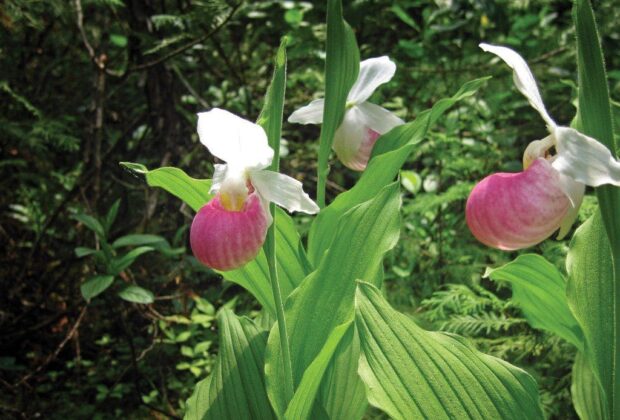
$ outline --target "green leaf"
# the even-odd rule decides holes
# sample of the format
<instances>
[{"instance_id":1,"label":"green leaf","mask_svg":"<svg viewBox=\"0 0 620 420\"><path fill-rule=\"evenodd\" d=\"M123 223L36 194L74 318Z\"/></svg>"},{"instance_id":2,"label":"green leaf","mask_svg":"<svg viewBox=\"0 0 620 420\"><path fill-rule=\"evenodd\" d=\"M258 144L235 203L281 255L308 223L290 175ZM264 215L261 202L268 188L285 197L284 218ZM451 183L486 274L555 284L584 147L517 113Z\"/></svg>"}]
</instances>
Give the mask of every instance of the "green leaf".
<instances>
[{"instance_id":1,"label":"green leaf","mask_svg":"<svg viewBox=\"0 0 620 420\"><path fill-rule=\"evenodd\" d=\"M413 194L416 194L420 189L422 185L422 179L418 173L413 171L406 170L402 170L400 173L401 179L401 183L403 187Z\"/></svg>"},{"instance_id":2,"label":"green leaf","mask_svg":"<svg viewBox=\"0 0 620 420\"><path fill-rule=\"evenodd\" d=\"M73 216L73 218L85 225L89 229L95 233L100 239L104 240L106 236L105 235L105 229L99 221L93 217L89 215L81 213L83 214L77 214Z\"/></svg>"},{"instance_id":3,"label":"green leaf","mask_svg":"<svg viewBox=\"0 0 620 420\"><path fill-rule=\"evenodd\" d=\"M235 316L229 309L223 309L218 313L220 347L217 361L212 373L205 379L198 383L191 397L187 400L185 418L187 420L215 419L220 420L229 419L233 420L242 419L275 419L265 389L263 373L264 354L267 337L267 332L260 329L249 319Z\"/></svg>"},{"instance_id":4,"label":"green leaf","mask_svg":"<svg viewBox=\"0 0 620 420\"><path fill-rule=\"evenodd\" d=\"M116 257L111 261L110 268L113 274L118 274L126 269L141 255L148 252L154 250L154 247L142 246L134 249L122 256Z\"/></svg>"},{"instance_id":5,"label":"green leaf","mask_svg":"<svg viewBox=\"0 0 620 420\"><path fill-rule=\"evenodd\" d=\"M584 338L581 329L568 306L566 295L566 282L562 275L556 267L541 256L533 254L520 255L516 260L498 268L492 269L488 268L484 276L497 281L506 281L512 285L513 293L513 300L522 310L527 320L533 327L546 330L556 334L574 345L581 351L584 347Z\"/></svg>"},{"instance_id":6,"label":"green leaf","mask_svg":"<svg viewBox=\"0 0 620 420\"><path fill-rule=\"evenodd\" d=\"M317 188L317 201L320 207L324 207L325 201L325 183L329 171L328 162L335 133L343 118L348 94L357 78L359 71L360 56L354 33L350 27L343 18L341 0L328 0L327 7L327 31L325 77L325 103L319 143L318 168L318 174L319 184Z\"/></svg>"},{"instance_id":7,"label":"green leaf","mask_svg":"<svg viewBox=\"0 0 620 420\"><path fill-rule=\"evenodd\" d=\"M394 310L380 294L379 290L371 284L359 282L356 295L356 315L355 322L359 333L362 351L359 373L366 385L370 403L379 408L395 419L542 419L543 415L540 404L536 382L530 375L500 359L486 355L476 350L463 338L453 335L423 330L410 318Z\"/></svg>"},{"instance_id":8,"label":"green leaf","mask_svg":"<svg viewBox=\"0 0 620 420\"><path fill-rule=\"evenodd\" d=\"M106 233L109 233L112 226L117 217L118 211L120 204L120 199L117 199L113 204L108 211L104 220L103 220Z\"/></svg>"},{"instance_id":9,"label":"green leaf","mask_svg":"<svg viewBox=\"0 0 620 420\"><path fill-rule=\"evenodd\" d=\"M309 275L289 297L285 304L285 313L290 335L290 347L293 358L293 374L295 384L299 384L305 371L319 354L327 341L333 329L351 319L353 312L353 301L356 279L363 279L380 283L382 274L382 260L385 253L395 246L400 232L399 221L400 196L398 183L392 183L384 188L372 199L353 208L347 213L338 227L334 242L316 270ZM266 371L268 391L274 409L280 416L289 404L285 397L280 360L279 331L273 327L268 340Z\"/></svg>"},{"instance_id":10,"label":"green leaf","mask_svg":"<svg viewBox=\"0 0 620 420\"><path fill-rule=\"evenodd\" d=\"M153 170L149 170L142 164L127 162L120 162L122 166L134 172L145 175L147 184L152 187L160 187L183 201L196 212L206 203L210 200L212 196L209 192L211 185L211 180L207 179L196 179L189 176L181 169L173 167L164 167Z\"/></svg>"},{"instance_id":11,"label":"green leaf","mask_svg":"<svg viewBox=\"0 0 620 420\"><path fill-rule=\"evenodd\" d=\"M84 247L77 247L74 249L75 255L79 258L80 258L97 253L99 251L95 249Z\"/></svg>"},{"instance_id":12,"label":"green leaf","mask_svg":"<svg viewBox=\"0 0 620 420\"><path fill-rule=\"evenodd\" d=\"M308 240L308 256L312 264L316 266L334 238L342 215L355 206L376 196L382 188L393 181L417 143L423 139L430 126L450 107L460 100L473 95L489 77L466 82L453 97L439 100L432 108L421 113L415 121L397 127L379 138L373 149L371 160L361 177L352 189L339 195L329 206L321 211L312 224Z\"/></svg>"},{"instance_id":13,"label":"green leaf","mask_svg":"<svg viewBox=\"0 0 620 420\"><path fill-rule=\"evenodd\" d=\"M139 286L131 285L120 291L118 295L123 299L127 301L135 303L148 304L152 303L154 300L154 296L152 292Z\"/></svg>"},{"instance_id":14,"label":"green leaf","mask_svg":"<svg viewBox=\"0 0 620 420\"><path fill-rule=\"evenodd\" d=\"M113 248L118 248L126 246L134 246L151 245L167 241L164 238L158 235L148 234L130 234L121 237L115 240L112 245Z\"/></svg>"},{"instance_id":15,"label":"green leaf","mask_svg":"<svg viewBox=\"0 0 620 420\"><path fill-rule=\"evenodd\" d=\"M276 208L276 260L281 292L284 299L297 287L310 271L310 267L293 220L283 210ZM275 306L270 284L269 270L265 253L262 249L255 259L239 269L219 273L226 279L240 285L250 292L268 312L275 318Z\"/></svg>"},{"instance_id":16,"label":"green leaf","mask_svg":"<svg viewBox=\"0 0 620 420\"><path fill-rule=\"evenodd\" d=\"M610 243L599 252L604 255L611 249L612 272L608 276L599 278L595 293L610 293L604 299L601 307L596 303L598 309L591 309L601 317L606 316L606 325L597 330L593 329L588 332L593 343L592 356L586 351L586 355L593 364L594 375L599 377L606 395L611 418L620 420L620 310L616 310L620 305L620 188L608 185L596 188L603 224ZM617 149L614 138L611 105L603 55L599 36L591 5L589 0L575 0L573 14L576 32L578 79L578 117L583 133L596 139L607 146L615 156ZM602 353L601 345L605 342L612 353L612 360ZM605 335L596 339L595 335ZM607 376L611 377L610 383Z\"/></svg>"},{"instance_id":17,"label":"green leaf","mask_svg":"<svg viewBox=\"0 0 620 420\"><path fill-rule=\"evenodd\" d=\"M99 275L91 278L80 286L81 293L85 300L89 300L98 295L104 291L111 286L114 280L114 276L110 275Z\"/></svg>"},{"instance_id":18,"label":"green leaf","mask_svg":"<svg viewBox=\"0 0 620 420\"><path fill-rule=\"evenodd\" d=\"M587 359L581 352L578 352L573 366L571 392L573 402L575 409L581 420L598 420L608 418L605 405L605 401L600 384L594 375Z\"/></svg>"},{"instance_id":19,"label":"green leaf","mask_svg":"<svg viewBox=\"0 0 620 420\"><path fill-rule=\"evenodd\" d=\"M298 387L285 413L284 418L300 420L309 418L317 396L324 374L327 369L337 347L347 332L352 333L352 320L333 329L320 352L305 371Z\"/></svg>"},{"instance_id":20,"label":"green leaf","mask_svg":"<svg viewBox=\"0 0 620 420\"><path fill-rule=\"evenodd\" d=\"M601 215L598 211L578 228L571 242L566 262L569 278L567 286L567 297L569 306L582 328L586 344L584 354L591 366L593 375L597 378L605 394L606 418L614 418L611 414L617 409L614 405L614 355L618 351L615 346L613 316L616 307L614 300L613 270L609 243L603 224Z\"/></svg>"}]
</instances>

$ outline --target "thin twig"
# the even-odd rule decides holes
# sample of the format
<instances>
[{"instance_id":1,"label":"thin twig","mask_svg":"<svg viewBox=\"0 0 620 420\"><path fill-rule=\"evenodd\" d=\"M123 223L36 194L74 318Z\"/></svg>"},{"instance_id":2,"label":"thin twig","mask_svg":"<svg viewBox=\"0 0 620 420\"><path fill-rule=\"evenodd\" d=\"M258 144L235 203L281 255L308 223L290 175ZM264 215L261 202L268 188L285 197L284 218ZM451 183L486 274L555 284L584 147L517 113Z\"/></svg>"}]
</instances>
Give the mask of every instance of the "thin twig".
<instances>
[{"instance_id":1,"label":"thin twig","mask_svg":"<svg viewBox=\"0 0 620 420\"><path fill-rule=\"evenodd\" d=\"M46 360L33 371L25 376L18 382L13 387L17 387L27 382L31 378L38 373L51 362L58 357L59 354L65 346L72 338L77 331L83 318L86 313L88 305L85 305L80 312L79 316L67 335L57 347L55 351L46 358Z\"/></svg>"},{"instance_id":2,"label":"thin twig","mask_svg":"<svg viewBox=\"0 0 620 420\"><path fill-rule=\"evenodd\" d=\"M166 61L182 53L196 45L205 41L216 33L230 20L241 4L242 3L238 3L233 6L231 10L224 20L212 30L200 37L178 48L163 56L149 62L145 63L129 68L127 72L141 71L153 67Z\"/></svg>"}]
</instances>

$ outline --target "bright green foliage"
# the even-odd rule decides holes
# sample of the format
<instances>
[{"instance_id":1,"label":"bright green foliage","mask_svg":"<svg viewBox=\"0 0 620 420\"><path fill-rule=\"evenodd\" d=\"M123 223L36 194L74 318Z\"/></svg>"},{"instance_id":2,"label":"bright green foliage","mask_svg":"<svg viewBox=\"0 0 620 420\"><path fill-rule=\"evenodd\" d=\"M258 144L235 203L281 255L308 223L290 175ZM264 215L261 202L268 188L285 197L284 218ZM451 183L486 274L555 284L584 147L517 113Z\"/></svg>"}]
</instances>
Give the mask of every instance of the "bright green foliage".
<instances>
[{"instance_id":1,"label":"bright green foliage","mask_svg":"<svg viewBox=\"0 0 620 420\"><path fill-rule=\"evenodd\" d=\"M260 329L249 319L242 317L238 317L231 311L223 308L218 315L220 349L216 364L211 374L205 379L198 383L191 398L187 402L187 410L184 419L191 420L212 419L216 420L257 419L270 419L275 418L267 397L263 376L264 355L267 338L267 332Z\"/></svg>"},{"instance_id":2,"label":"bright green foliage","mask_svg":"<svg viewBox=\"0 0 620 420\"><path fill-rule=\"evenodd\" d=\"M587 359L582 352L578 352L573 366L571 391L573 399L573 403L576 411L582 420L599 420L608 418L606 408L604 404L605 399L601 394L601 388L597 378L593 375L591 367Z\"/></svg>"},{"instance_id":3,"label":"bright green foliage","mask_svg":"<svg viewBox=\"0 0 620 420\"><path fill-rule=\"evenodd\" d=\"M358 75L359 69L360 55L354 33L342 15L342 0L327 0L327 36L325 74L325 103L323 115L323 122L319 142L318 167L317 203L322 209L325 205L325 183L329 172L328 161L335 133L343 118L348 94Z\"/></svg>"},{"instance_id":4,"label":"bright green foliage","mask_svg":"<svg viewBox=\"0 0 620 420\"><path fill-rule=\"evenodd\" d=\"M382 280L382 261L384 254L395 245L399 234L399 215L400 203L398 183L392 183L384 188L372 199L353 208L342 217L334 241L318 266L288 298L285 305L285 312L289 329L294 378L296 386L300 382L304 373L319 354L333 329L351 319L353 312L353 299L356 279L363 279L379 285ZM284 397L279 360L280 356L278 332L274 326L269 337L265 368L269 395L276 412L280 414L284 413L288 404Z\"/></svg>"},{"instance_id":5,"label":"bright green foliage","mask_svg":"<svg viewBox=\"0 0 620 420\"><path fill-rule=\"evenodd\" d=\"M165 167L152 170L148 170L144 165L135 163L126 162L122 162L121 165L134 172L145 175L147 184L152 187L160 187L182 200L196 212L212 197L209 192L211 185L211 180L202 180L191 178L181 169L174 167Z\"/></svg>"},{"instance_id":6,"label":"bright green foliage","mask_svg":"<svg viewBox=\"0 0 620 420\"><path fill-rule=\"evenodd\" d=\"M154 296L152 292L141 287L132 285L126 287L119 292L119 297L129 302L144 304L151 304L154 300Z\"/></svg>"},{"instance_id":7,"label":"bright green foliage","mask_svg":"<svg viewBox=\"0 0 620 420\"><path fill-rule=\"evenodd\" d=\"M442 333L423 331L413 320L391 308L374 285L359 282L356 296L356 325L360 335L362 353L359 372L367 387L369 401L395 419L429 418L438 419L464 418L477 419L499 418L504 419L542 419L543 415L538 399L538 392L535 380L525 372L499 359L478 352L463 338Z\"/></svg>"},{"instance_id":8,"label":"bright green foliage","mask_svg":"<svg viewBox=\"0 0 620 420\"><path fill-rule=\"evenodd\" d=\"M608 241L603 224L601 214L598 212L581 226L574 235L566 261L569 278L567 289L568 304L582 328L585 338L585 356L592 369L594 376L601 385L604 392L606 412L604 418L613 418L611 414L615 408L615 404L612 398L614 390L613 378L614 366L614 325L611 321L616 308L614 304L613 273L611 255Z\"/></svg>"},{"instance_id":9,"label":"bright green foliage","mask_svg":"<svg viewBox=\"0 0 620 420\"><path fill-rule=\"evenodd\" d=\"M513 293L513 300L522 310L529 323L534 327L544 329L558 335L574 345L581 351L585 345L582 331L569 309L566 298L566 282L559 270L543 257L535 254L522 255L512 262L498 268L492 269L488 268L484 276L497 281L506 281L512 285Z\"/></svg>"},{"instance_id":10,"label":"bright green foliage","mask_svg":"<svg viewBox=\"0 0 620 420\"><path fill-rule=\"evenodd\" d=\"M311 270L304 249L292 218L282 210L277 208L275 220L276 256L278 273L283 296L288 296L300 283ZM261 250L256 258L244 266L237 269L219 273L226 279L240 285L249 291L271 315L275 317L275 310L269 277L269 269L264 250Z\"/></svg>"},{"instance_id":11,"label":"bright green foliage","mask_svg":"<svg viewBox=\"0 0 620 420\"><path fill-rule=\"evenodd\" d=\"M329 247L335 235L337 226L342 215L354 206L371 198L388 183L392 182L416 144L423 140L430 126L451 106L463 99L473 95L487 78L483 78L466 83L453 97L441 99L430 109L420 114L416 120L402 126L397 127L378 139L367 167L359 180L352 189L339 195L330 206L320 212L313 224L309 236L308 254L311 262L316 265L324 253Z\"/></svg>"}]
</instances>

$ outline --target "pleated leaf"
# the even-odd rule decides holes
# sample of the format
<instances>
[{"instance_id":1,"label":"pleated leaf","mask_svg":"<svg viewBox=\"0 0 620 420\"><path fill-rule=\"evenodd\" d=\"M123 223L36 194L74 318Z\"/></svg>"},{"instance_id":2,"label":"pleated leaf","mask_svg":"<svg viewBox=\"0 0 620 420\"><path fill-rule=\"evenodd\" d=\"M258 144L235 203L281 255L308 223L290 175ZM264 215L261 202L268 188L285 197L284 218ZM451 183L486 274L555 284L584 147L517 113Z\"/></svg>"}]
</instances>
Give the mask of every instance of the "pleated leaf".
<instances>
[{"instance_id":1,"label":"pleated leaf","mask_svg":"<svg viewBox=\"0 0 620 420\"><path fill-rule=\"evenodd\" d=\"M399 183L392 183L379 192L373 199L353 208L346 214L337 230L335 240L318 267L301 284L289 297L285 304L285 314L288 326L294 381L295 385L299 384L305 371L320 353L334 328L350 320L353 315L353 302L357 278L379 282L382 274L382 261L385 253L395 246L399 235L399 212L400 204ZM279 330L273 327L268 340L266 371L269 396L277 413L283 414L288 405L283 387L283 383L280 360Z\"/></svg>"},{"instance_id":2,"label":"pleated leaf","mask_svg":"<svg viewBox=\"0 0 620 420\"><path fill-rule=\"evenodd\" d=\"M277 207L275 220L276 258L279 280L283 298L289 295L299 284L311 270L304 249L292 218L281 209ZM239 269L219 273L226 279L240 285L250 292L271 315L275 318L275 309L273 296L270 284L269 270L265 253L262 249L255 259Z\"/></svg>"},{"instance_id":3,"label":"pleated leaf","mask_svg":"<svg viewBox=\"0 0 620 420\"><path fill-rule=\"evenodd\" d=\"M437 332L428 332L417 326L413 320L390 307L377 288L370 284L360 282L356 294L356 326L359 333L362 351L359 372L367 387L369 401L395 419L543 419L536 382L524 371L501 360L484 354L476 350L461 337Z\"/></svg>"},{"instance_id":4,"label":"pleated leaf","mask_svg":"<svg viewBox=\"0 0 620 420\"><path fill-rule=\"evenodd\" d=\"M205 379L198 383L192 395L187 401L185 420L212 419L217 420L260 419L276 419L266 395L263 372L264 353L267 337L267 332L258 328L250 319L238 317L231 311L223 308L218 315L220 349L217 361L212 373Z\"/></svg>"},{"instance_id":5,"label":"pleated leaf","mask_svg":"<svg viewBox=\"0 0 620 420\"><path fill-rule=\"evenodd\" d=\"M543 257L535 254L526 254L501 267L493 269L488 268L484 276L497 281L505 281L511 284L513 291L512 300L520 307L528 321L533 327L546 330L559 336L576 346L581 351L584 347L584 339L581 329L568 306L566 295L566 281L557 268Z\"/></svg>"},{"instance_id":6,"label":"pleated leaf","mask_svg":"<svg viewBox=\"0 0 620 420\"><path fill-rule=\"evenodd\" d=\"M316 266L334 239L342 215L357 205L373 198L386 185L393 182L402 166L406 161L416 144L422 140L430 126L449 108L459 101L474 94L478 89L488 78L483 78L465 83L454 96L440 100L430 109L420 114L416 120L395 128L379 138L374 148L370 162L355 186L350 190L339 195L329 206L322 210L312 224L308 240L308 256L312 264Z\"/></svg>"},{"instance_id":7,"label":"pleated leaf","mask_svg":"<svg viewBox=\"0 0 620 420\"><path fill-rule=\"evenodd\" d=\"M572 378L571 393L574 406L577 413L582 420L599 420L607 418L606 413L605 401L600 384L594 375L588 361L582 352L578 352L572 370Z\"/></svg>"},{"instance_id":8,"label":"pleated leaf","mask_svg":"<svg viewBox=\"0 0 620 420\"><path fill-rule=\"evenodd\" d=\"M348 94L357 78L359 71L360 56L354 33L343 17L341 0L327 0L327 31L325 77L325 103L319 143L318 166L320 179L325 180L329 171L328 162L335 133L343 118ZM324 203L320 202L324 197L318 200L321 207Z\"/></svg>"},{"instance_id":9,"label":"pleated leaf","mask_svg":"<svg viewBox=\"0 0 620 420\"><path fill-rule=\"evenodd\" d=\"M569 279L567 287L567 297L569 306L582 328L586 343L584 355L591 366L593 375L601 384L604 394L606 403L605 418L615 418L611 415L614 411L614 381L613 377L615 348L614 343L614 326L613 319L615 307L614 298L613 270L609 242L606 235L600 212L597 212L578 228L571 242L566 262Z\"/></svg>"}]
</instances>

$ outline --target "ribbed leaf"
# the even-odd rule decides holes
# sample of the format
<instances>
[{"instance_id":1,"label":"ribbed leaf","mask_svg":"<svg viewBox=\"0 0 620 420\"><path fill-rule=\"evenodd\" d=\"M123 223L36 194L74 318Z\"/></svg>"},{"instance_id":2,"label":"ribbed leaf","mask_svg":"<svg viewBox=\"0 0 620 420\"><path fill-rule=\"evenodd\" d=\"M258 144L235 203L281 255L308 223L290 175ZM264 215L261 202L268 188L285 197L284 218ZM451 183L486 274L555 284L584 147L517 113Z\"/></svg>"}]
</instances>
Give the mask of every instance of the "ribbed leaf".
<instances>
[{"instance_id":1,"label":"ribbed leaf","mask_svg":"<svg viewBox=\"0 0 620 420\"><path fill-rule=\"evenodd\" d=\"M573 366L571 392L573 403L576 411L582 420L599 420L607 418L606 413L605 401L600 384L593 374L589 363L583 353L578 352Z\"/></svg>"},{"instance_id":2,"label":"ribbed leaf","mask_svg":"<svg viewBox=\"0 0 620 420\"><path fill-rule=\"evenodd\" d=\"M181 169L174 167L164 167L153 170L149 170L142 164L127 162L120 162L122 166L138 174L144 174L148 185L152 187L160 187L183 201L195 211L198 211L204 204L210 200L211 196L209 192L211 185L211 180L207 179L196 179L189 176Z\"/></svg>"},{"instance_id":3,"label":"ribbed leaf","mask_svg":"<svg viewBox=\"0 0 620 420\"><path fill-rule=\"evenodd\" d=\"M315 271L309 275L289 297L285 305L285 314L289 328L294 380L295 384L299 384L305 371L320 353L333 329L351 319L353 311L353 301L356 280L361 279L379 282L382 274L382 261L384 254L396 244L399 234L399 215L400 201L398 183L392 183L384 188L371 200L351 209L342 220L338 228L333 244ZM283 388L283 377L280 367L280 351L278 330L273 327L268 340L266 370L269 395L276 412L282 414L288 405Z\"/></svg>"},{"instance_id":4,"label":"ribbed leaf","mask_svg":"<svg viewBox=\"0 0 620 420\"><path fill-rule=\"evenodd\" d=\"M516 260L496 269L488 268L484 276L497 281L507 281L512 285L513 293L512 300L520 307L528 321L533 327L543 329L556 334L574 345L581 351L584 347L584 338L581 329L568 306L566 295L566 283L564 278L557 268L543 257L535 254L520 255Z\"/></svg>"},{"instance_id":5,"label":"ribbed leaf","mask_svg":"<svg viewBox=\"0 0 620 420\"><path fill-rule=\"evenodd\" d=\"M611 415L614 409L613 391L614 353L614 329L613 316L616 306L614 302L613 272L609 242L606 235L600 212L597 212L578 228L571 242L567 258L567 270L569 277L567 288L567 297L569 306L582 328L586 343L584 354L591 366L593 374L601 384L605 394L606 408L605 418L615 418Z\"/></svg>"},{"instance_id":6,"label":"ribbed leaf","mask_svg":"<svg viewBox=\"0 0 620 420\"><path fill-rule=\"evenodd\" d=\"M415 121L397 127L379 138L373 150L373 156L361 177L352 189L339 195L328 207L322 210L313 223L309 234L308 245L308 256L311 262L316 266L334 238L342 215L355 206L374 197L384 186L393 181L417 143L423 139L430 126L450 107L460 100L474 94L477 90L488 78L482 78L465 83L453 97L441 99L430 109L420 114Z\"/></svg>"},{"instance_id":7,"label":"ribbed leaf","mask_svg":"<svg viewBox=\"0 0 620 420\"><path fill-rule=\"evenodd\" d=\"M321 127L319 152L318 159L319 196L317 200L320 206L324 206L324 190L325 180L329 171L328 162L335 133L343 118L348 94L358 75L359 71L360 55L353 31L343 18L341 0L327 0L327 29L325 79L325 103L323 117L323 123Z\"/></svg>"},{"instance_id":8,"label":"ribbed leaf","mask_svg":"<svg viewBox=\"0 0 620 420\"><path fill-rule=\"evenodd\" d=\"M369 401L395 419L543 419L536 383L526 372L503 361L476 351L464 338L442 333L426 331L417 326L413 320L391 308L374 285L360 282L356 294L356 326L359 333L362 351L359 374L367 385Z\"/></svg>"},{"instance_id":9,"label":"ribbed leaf","mask_svg":"<svg viewBox=\"0 0 620 420\"><path fill-rule=\"evenodd\" d=\"M275 417L269 403L265 389L263 374L264 353L267 337L267 332L260 329L249 319L238 317L228 309L222 309L218 314L220 350L216 364L211 374L205 379L198 383L192 395L187 401L185 420L213 419L217 420L260 419L274 419Z\"/></svg>"},{"instance_id":10,"label":"ribbed leaf","mask_svg":"<svg viewBox=\"0 0 620 420\"><path fill-rule=\"evenodd\" d=\"M346 419L350 420L361 419L366 411L368 404L365 386L358 374L358 369L360 353L359 337L352 326L338 345L326 370L320 390L319 401L330 419Z\"/></svg>"},{"instance_id":11,"label":"ribbed leaf","mask_svg":"<svg viewBox=\"0 0 620 420\"><path fill-rule=\"evenodd\" d=\"M276 212L276 256L280 286L284 299L294 290L310 271L310 267L293 220L282 210L278 208ZM275 318L275 310L273 296L271 290L267 260L263 249L255 259L239 269L219 273L226 279L240 285L250 292L271 315Z\"/></svg>"},{"instance_id":12,"label":"ribbed leaf","mask_svg":"<svg viewBox=\"0 0 620 420\"><path fill-rule=\"evenodd\" d=\"M600 378L608 401L611 417L616 420L620 419L620 310L616 310L620 305L620 188L609 186L600 186L596 190L603 222L609 242L609 248L604 247L598 253L605 253L610 249L614 269L609 276L598 278L597 283L590 285L598 290L591 294L609 293L600 305L596 302L589 302L597 307L593 311L606 318L607 325L599 330L595 330L593 324L583 328L592 328L588 333L593 341L594 360L590 359L590 354L586 352L588 358L593 365L595 375L602 374ZM617 150L613 133L613 125L610 100L603 55L593 12L589 0L575 0L573 14L576 30L578 77L579 90L578 101L579 118L583 132L604 144L615 154ZM601 353L604 342L612 355L611 359ZM611 375L611 384L604 376ZM596 270L588 275L593 279Z\"/></svg>"},{"instance_id":13,"label":"ribbed leaf","mask_svg":"<svg viewBox=\"0 0 620 420\"><path fill-rule=\"evenodd\" d=\"M310 415L325 372L339 344L347 333L352 333L352 322L348 322L335 328L330 335L319 353L304 373L300 383L285 413L284 418L298 420L307 419Z\"/></svg>"}]
</instances>

